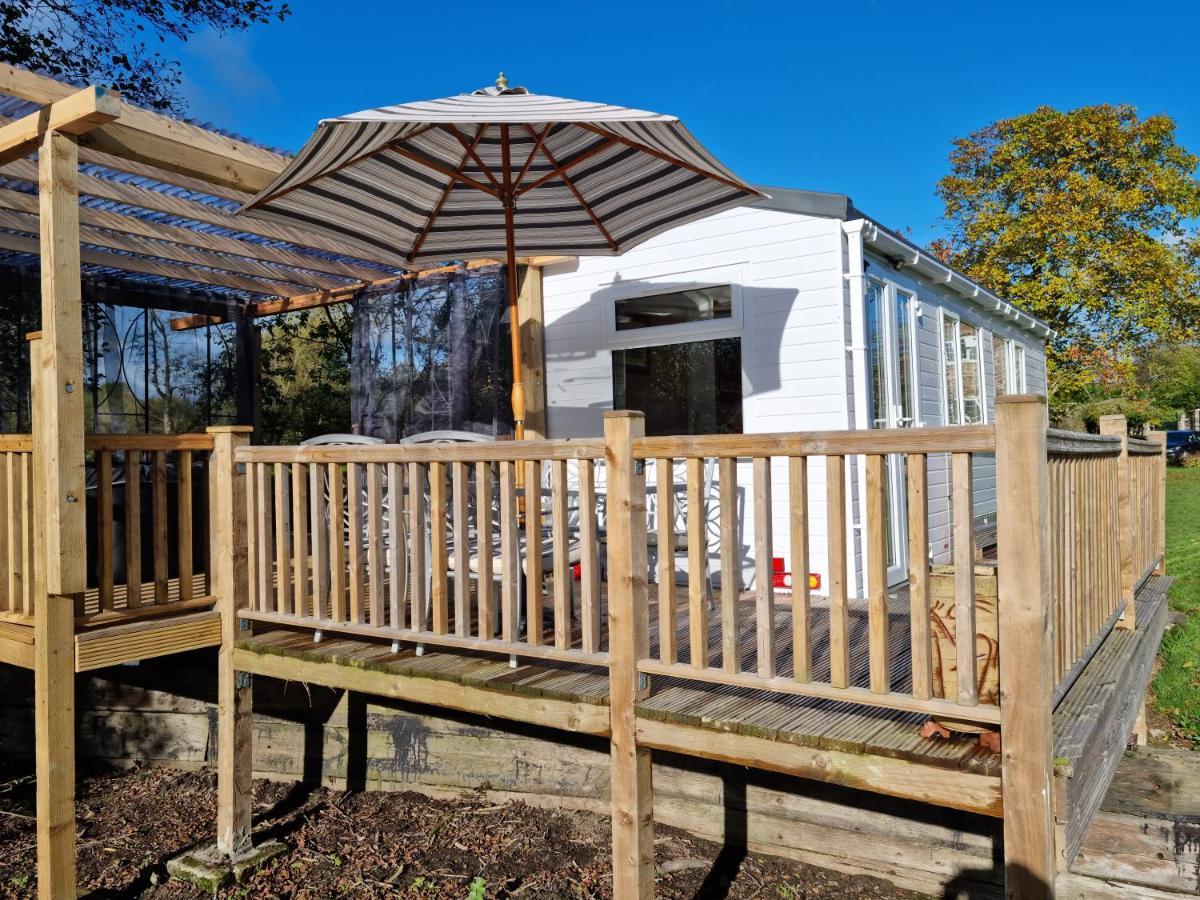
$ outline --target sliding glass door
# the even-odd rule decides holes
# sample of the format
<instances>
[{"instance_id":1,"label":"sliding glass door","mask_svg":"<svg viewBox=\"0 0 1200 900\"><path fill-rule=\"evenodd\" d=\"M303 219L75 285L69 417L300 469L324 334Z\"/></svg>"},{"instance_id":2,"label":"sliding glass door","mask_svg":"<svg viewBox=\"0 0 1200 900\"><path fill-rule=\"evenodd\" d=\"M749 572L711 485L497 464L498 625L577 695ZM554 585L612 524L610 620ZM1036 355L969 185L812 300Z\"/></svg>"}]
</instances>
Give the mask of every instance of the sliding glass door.
<instances>
[{"instance_id":1,"label":"sliding glass door","mask_svg":"<svg viewBox=\"0 0 1200 900\"><path fill-rule=\"evenodd\" d=\"M871 279L867 281L865 314L869 385L870 423L873 428L902 428L917 424L917 402L915 387L916 347L912 323L914 296L892 284ZM889 584L899 583L907 577L908 560L907 541L906 468L903 456L887 456L885 507L887 516L887 563Z\"/></svg>"}]
</instances>

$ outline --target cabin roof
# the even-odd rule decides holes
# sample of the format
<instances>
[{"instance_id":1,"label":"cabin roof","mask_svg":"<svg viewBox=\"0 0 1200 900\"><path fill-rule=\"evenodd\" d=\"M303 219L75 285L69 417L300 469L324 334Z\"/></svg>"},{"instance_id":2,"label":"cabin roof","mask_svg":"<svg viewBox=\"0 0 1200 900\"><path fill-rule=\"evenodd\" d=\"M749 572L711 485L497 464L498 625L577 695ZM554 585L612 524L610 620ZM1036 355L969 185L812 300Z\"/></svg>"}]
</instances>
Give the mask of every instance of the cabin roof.
<instances>
[{"instance_id":1,"label":"cabin roof","mask_svg":"<svg viewBox=\"0 0 1200 900\"><path fill-rule=\"evenodd\" d=\"M953 293L973 303L992 316L1003 318L1043 339L1048 339L1053 333L1052 329L1044 322L989 290L953 267L945 264L927 250L857 208L850 197L844 194L760 185L755 185L766 197L751 204L755 208L840 220L847 223L860 222L866 249L890 260L898 268L911 268L935 282L942 283Z\"/></svg>"}]
</instances>

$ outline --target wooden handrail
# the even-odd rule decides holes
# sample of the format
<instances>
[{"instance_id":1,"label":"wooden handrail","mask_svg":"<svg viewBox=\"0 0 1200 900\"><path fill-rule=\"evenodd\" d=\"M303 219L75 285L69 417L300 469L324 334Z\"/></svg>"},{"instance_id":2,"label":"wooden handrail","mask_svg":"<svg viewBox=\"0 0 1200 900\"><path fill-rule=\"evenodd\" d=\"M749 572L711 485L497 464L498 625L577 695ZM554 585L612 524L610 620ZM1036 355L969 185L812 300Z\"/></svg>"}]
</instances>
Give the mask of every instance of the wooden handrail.
<instances>
[{"instance_id":1,"label":"wooden handrail","mask_svg":"<svg viewBox=\"0 0 1200 900\"><path fill-rule=\"evenodd\" d=\"M127 451L211 450L213 446L212 435L201 433L167 434L138 434L93 433L85 435L84 443L87 451Z\"/></svg>"},{"instance_id":2,"label":"wooden handrail","mask_svg":"<svg viewBox=\"0 0 1200 900\"><path fill-rule=\"evenodd\" d=\"M33 439L31 434L17 434L0 434L0 452L31 452L33 449Z\"/></svg>"},{"instance_id":3,"label":"wooden handrail","mask_svg":"<svg viewBox=\"0 0 1200 900\"><path fill-rule=\"evenodd\" d=\"M236 453L238 463L310 464L321 463L345 464L350 463L417 463L557 461L574 460L596 460L604 458L604 443L597 440L559 440L555 441L503 441L474 443L416 444L386 444L331 446L276 446L256 445L239 448Z\"/></svg>"},{"instance_id":4,"label":"wooden handrail","mask_svg":"<svg viewBox=\"0 0 1200 900\"><path fill-rule=\"evenodd\" d=\"M971 453L994 452L996 443L995 427L991 426L953 426L909 429L825 431L786 433L652 437L636 440L633 445L634 457L640 459L683 457L742 458L746 457L956 452Z\"/></svg>"}]
</instances>

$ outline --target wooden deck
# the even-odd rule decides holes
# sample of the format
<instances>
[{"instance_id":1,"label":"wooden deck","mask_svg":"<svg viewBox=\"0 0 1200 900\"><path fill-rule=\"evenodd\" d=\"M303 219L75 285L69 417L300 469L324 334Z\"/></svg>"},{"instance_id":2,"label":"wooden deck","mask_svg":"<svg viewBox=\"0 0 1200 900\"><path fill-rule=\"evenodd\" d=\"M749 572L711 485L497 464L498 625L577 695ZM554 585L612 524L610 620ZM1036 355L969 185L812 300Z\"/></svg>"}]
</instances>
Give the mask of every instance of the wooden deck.
<instances>
[{"instance_id":1,"label":"wooden deck","mask_svg":"<svg viewBox=\"0 0 1200 900\"><path fill-rule=\"evenodd\" d=\"M926 716L841 702L655 676L651 696L636 705L639 743L663 750L731 761L990 815L1000 815L1001 758L967 735L946 740L920 736ZM507 658L428 646L422 656L408 643L394 653L390 643L325 632L318 642L313 632L259 624L259 632L238 642L234 667L257 674L310 682L597 735L608 735L608 674L604 668L539 660L511 666ZM1137 631L1114 631L1054 713L1056 772L1065 804L1060 811L1064 853L1073 856L1124 748L1133 716L1149 676L1149 663L1162 632L1168 578L1151 578L1139 593ZM902 689L908 681L907 590L902 587L889 595L892 686ZM823 598L813 598L814 676L828 678L827 607ZM744 667L753 667L753 618L749 613L739 621ZM854 683L865 684L868 676L867 641L851 639L851 646L865 649L851 660ZM709 613L710 660L720 661L720 608ZM869 627L865 603L851 603L852 630ZM790 608L781 602L776 611L776 629L785 635L791 627ZM656 610L651 610L651 649L658 646ZM680 645L686 661L686 616L680 618ZM780 673L790 673L790 660L780 659ZM749 611L754 598L747 593L740 604Z\"/></svg>"},{"instance_id":2,"label":"wooden deck","mask_svg":"<svg viewBox=\"0 0 1200 900\"><path fill-rule=\"evenodd\" d=\"M184 601L179 579L173 578L166 583L165 602L155 603L156 585L152 582L142 583L141 605L128 606L126 585L115 585L113 609L101 610L98 587L89 588L83 596L83 613L75 618L74 654L75 671L79 672L217 645L220 641L220 615L214 608L214 598L207 593L207 577L199 573L193 576L190 599ZM34 667L34 626L31 618L9 615L0 625L0 662L30 669Z\"/></svg>"}]
</instances>

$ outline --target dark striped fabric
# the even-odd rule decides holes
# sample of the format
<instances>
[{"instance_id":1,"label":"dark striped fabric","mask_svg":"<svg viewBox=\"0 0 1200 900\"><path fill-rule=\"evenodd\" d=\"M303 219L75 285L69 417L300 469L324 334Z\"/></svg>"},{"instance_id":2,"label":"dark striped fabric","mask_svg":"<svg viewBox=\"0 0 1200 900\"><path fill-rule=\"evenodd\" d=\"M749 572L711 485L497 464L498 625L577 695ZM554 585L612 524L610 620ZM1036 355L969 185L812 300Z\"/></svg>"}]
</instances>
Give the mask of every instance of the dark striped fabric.
<instances>
[{"instance_id":1,"label":"dark striped fabric","mask_svg":"<svg viewBox=\"0 0 1200 900\"><path fill-rule=\"evenodd\" d=\"M508 188L514 193L514 237L518 255L615 255L677 225L755 200L762 195L725 169L675 117L640 110L531 94L520 88L490 88L471 94L369 110L324 121L284 172L244 208L248 216L297 222L362 247L369 257L408 267L455 259L503 256L507 248L502 196ZM505 178L503 128L508 128L508 182Z\"/></svg>"}]
</instances>

